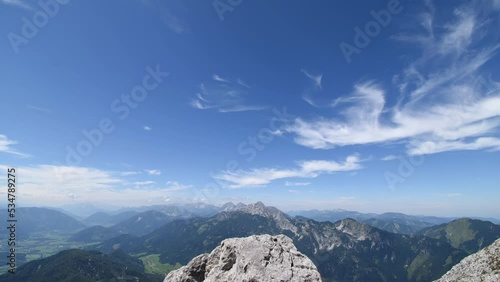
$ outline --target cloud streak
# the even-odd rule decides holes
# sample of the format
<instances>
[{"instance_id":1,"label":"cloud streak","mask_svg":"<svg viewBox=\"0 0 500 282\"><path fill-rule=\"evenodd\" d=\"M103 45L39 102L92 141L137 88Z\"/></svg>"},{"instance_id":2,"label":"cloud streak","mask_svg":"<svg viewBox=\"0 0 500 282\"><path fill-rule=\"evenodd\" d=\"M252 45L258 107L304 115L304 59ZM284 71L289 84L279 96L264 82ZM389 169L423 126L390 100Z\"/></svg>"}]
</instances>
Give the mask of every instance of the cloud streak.
<instances>
[{"instance_id":1,"label":"cloud streak","mask_svg":"<svg viewBox=\"0 0 500 282\"><path fill-rule=\"evenodd\" d=\"M149 175L153 175L158 176L156 175L161 175L161 171L157 170L154 169L150 170L145 169L144 171Z\"/></svg>"},{"instance_id":2,"label":"cloud streak","mask_svg":"<svg viewBox=\"0 0 500 282\"><path fill-rule=\"evenodd\" d=\"M22 157L29 157L29 155L24 153L19 152L12 148L12 145L18 144L18 142L11 140L8 139L7 136L0 134L0 152L8 153Z\"/></svg>"},{"instance_id":3,"label":"cloud streak","mask_svg":"<svg viewBox=\"0 0 500 282\"><path fill-rule=\"evenodd\" d=\"M302 95L302 99L310 105L318 108L323 106L319 104L316 101L317 97L314 95L322 90L322 81L323 75L321 74L312 74L307 71L303 69L301 69L301 71L306 77L310 79L310 81L311 85L307 88L304 91Z\"/></svg>"},{"instance_id":4,"label":"cloud streak","mask_svg":"<svg viewBox=\"0 0 500 282\"><path fill-rule=\"evenodd\" d=\"M15 7L20 8L26 10L33 10L33 8L32 6L28 4L23 1L19 0L0 0L0 2L6 5Z\"/></svg>"},{"instance_id":5,"label":"cloud streak","mask_svg":"<svg viewBox=\"0 0 500 282\"><path fill-rule=\"evenodd\" d=\"M176 181L167 181L166 184L166 190L169 191L177 191L189 189L193 187L192 185L185 185L180 183Z\"/></svg>"},{"instance_id":6,"label":"cloud streak","mask_svg":"<svg viewBox=\"0 0 500 282\"><path fill-rule=\"evenodd\" d=\"M255 105L249 105L247 101L250 87L238 78L236 82L232 82L228 79L215 74L214 74L211 81L200 84L199 89L194 98L190 100L190 104L193 108L201 110L215 110L221 113L241 112L246 111L258 111L266 109L266 107Z\"/></svg>"},{"instance_id":7,"label":"cloud streak","mask_svg":"<svg viewBox=\"0 0 500 282\"><path fill-rule=\"evenodd\" d=\"M495 56L500 46L496 43L483 42L481 49L476 47L484 38L478 35L477 28L484 27L486 21L466 6L454 11L455 20L445 25L444 32L434 26L435 20L432 13L422 14L424 35L417 34L413 36L400 35L396 38L401 41L421 43L422 55L409 64L400 74L394 77L395 86L400 90L400 98L395 105L390 105L387 100L389 92L379 83L373 80L355 83L351 95L333 100L331 104L338 113L335 118L320 117L308 120L298 118L284 130L292 134L297 144L316 149L329 149L342 146L391 143L396 142L406 144L408 155L431 154L459 150L479 150L483 149L500 150L500 82L485 79L479 69Z\"/></svg>"},{"instance_id":8,"label":"cloud streak","mask_svg":"<svg viewBox=\"0 0 500 282\"><path fill-rule=\"evenodd\" d=\"M290 169L264 168L254 169L246 171L245 170L231 171L224 171L214 176L217 179L224 181L228 188L241 188L248 187L263 186L280 179L295 178L315 178L322 174L327 174L339 172L351 171L361 169L360 161L358 155L350 155L344 162L340 162L323 160L312 160L299 162L297 163L298 167Z\"/></svg>"},{"instance_id":9,"label":"cloud streak","mask_svg":"<svg viewBox=\"0 0 500 282\"><path fill-rule=\"evenodd\" d=\"M286 181L284 185L288 187L291 186L307 186L311 184L310 182L294 182Z\"/></svg>"}]
</instances>

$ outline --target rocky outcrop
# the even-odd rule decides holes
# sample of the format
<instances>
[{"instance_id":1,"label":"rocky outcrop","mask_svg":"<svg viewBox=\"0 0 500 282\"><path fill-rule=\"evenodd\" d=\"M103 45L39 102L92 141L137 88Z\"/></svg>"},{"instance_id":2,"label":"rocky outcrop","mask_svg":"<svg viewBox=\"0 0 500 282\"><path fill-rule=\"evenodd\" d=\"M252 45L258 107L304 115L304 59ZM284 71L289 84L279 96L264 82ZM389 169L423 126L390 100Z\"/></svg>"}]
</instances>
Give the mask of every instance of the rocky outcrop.
<instances>
[{"instance_id":1,"label":"rocky outcrop","mask_svg":"<svg viewBox=\"0 0 500 282\"><path fill-rule=\"evenodd\" d=\"M500 281L500 239L497 239L493 244L476 253L465 258L450 270L441 278L435 281L436 282L496 282Z\"/></svg>"},{"instance_id":2,"label":"rocky outcrop","mask_svg":"<svg viewBox=\"0 0 500 282\"><path fill-rule=\"evenodd\" d=\"M256 235L244 238L233 238L224 240L209 254L203 254L194 258L185 266L168 274L163 282L226 282L240 281L253 282L282 281L312 282L321 281L320 275L312 261L297 250L290 238L284 235L273 236L269 235Z\"/></svg>"}]
</instances>

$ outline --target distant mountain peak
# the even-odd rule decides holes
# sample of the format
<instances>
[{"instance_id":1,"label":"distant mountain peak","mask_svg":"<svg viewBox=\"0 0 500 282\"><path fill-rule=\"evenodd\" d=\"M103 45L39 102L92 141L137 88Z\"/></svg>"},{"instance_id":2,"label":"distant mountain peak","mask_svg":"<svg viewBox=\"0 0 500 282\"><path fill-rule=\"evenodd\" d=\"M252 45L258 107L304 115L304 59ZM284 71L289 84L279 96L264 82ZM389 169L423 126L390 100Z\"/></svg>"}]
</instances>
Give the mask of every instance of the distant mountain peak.
<instances>
[{"instance_id":1,"label":"distant mountain peak","mask_svg":"<svg viewBox=\"0 0 500 282\"><path fill-rule=\"evenodd\" d=\"M293 233L297 233L297 227L290 221L290 217L286 214L280 210L276 208L271 206L267 206L261 202L255 202L257 203L247 205L239 210L243 212L248 213L254 215L259 215L263 217L269 218L274 220L279 227L285 230L289 230L293 232Z\"/></svg>"},{"instance_id":2,"label":"distant mountain peak","mask_svg":"<svg viewBox=\"0 0 500 282\"><path fill-rule=\"evenodd\" d=\"M371 234L374 229L374 228L367 224L363 223L361 223L355 220L350 218L346 218L335 223L335 228L339 231L343 233L347 234L355 238L356 240L361 241L373 237L369 234Z\"/></svg>"},{"instance_id":3,"label":"distant mountain peak","mask_svg":"<svg viewBox=\"0 0 500 282\"><path fill-rule=\"evenodd\" d=\"M272 206L266 206L264 203L260 202L255 202L257 203L247 205L238 210L240 210L247 213L259 215L266 217L284 217L289 218L289 216L284 213L280 210Z\"/></svg>"}]
</instances>

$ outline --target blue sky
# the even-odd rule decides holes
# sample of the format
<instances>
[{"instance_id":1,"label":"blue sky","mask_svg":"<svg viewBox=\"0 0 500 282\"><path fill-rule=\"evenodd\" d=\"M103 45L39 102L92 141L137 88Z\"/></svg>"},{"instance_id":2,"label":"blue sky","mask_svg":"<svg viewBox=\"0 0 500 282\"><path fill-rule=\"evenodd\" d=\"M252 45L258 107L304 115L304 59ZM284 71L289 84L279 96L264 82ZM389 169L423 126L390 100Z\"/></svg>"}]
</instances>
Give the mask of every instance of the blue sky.
<instances>
[{"instance_id":1,"label":"blue sky","mask_svg":"<svg viewBox=\"0 0 500 282\"><path fill-rule=\"evenodd\" d=\"M90 203L113 206L134 206L182 202L216 203L261 201L285 209L347 209L368 212L398 212L452 216L490 216L500 218L499 200L500 122L499 29L500 1L343 1L199 1L161 0L109 1L1 0L0 67L2 106L0 132L0 168L6 172L7 166L19 169L18 204L23 205L58 206L70 203Z\"/></svg>"}]
</instances>

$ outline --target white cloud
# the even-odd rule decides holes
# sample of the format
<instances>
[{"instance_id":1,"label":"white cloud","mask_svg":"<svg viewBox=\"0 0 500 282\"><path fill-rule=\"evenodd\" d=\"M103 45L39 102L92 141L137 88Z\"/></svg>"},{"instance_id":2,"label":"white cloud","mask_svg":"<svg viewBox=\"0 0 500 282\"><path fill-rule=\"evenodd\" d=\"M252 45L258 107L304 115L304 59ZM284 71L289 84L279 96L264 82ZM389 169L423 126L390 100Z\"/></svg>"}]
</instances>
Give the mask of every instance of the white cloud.
<instances>
[{"instance_id":1,"label":"white cloud","mask_svg":"<svg viewBox=\"0 0 500 282\"><path fill-rule=\"evenodd\" d=\"M166 189L169 191L175 191L184 190L194 187L191 185L184 185L176 181L167 181L166 184Z\"/></svg>"},{"instance_id":2,"label":"white cloud","mask_svg":"<svg viewBox=\"0 0 500 282\"><path fill-rule=\"evenodd\" d=\"M228 188L237 188L257 186L261 186L266 185L275 180L290 178L315 178L322 174L336 172L357 170L361 168L359 157L357 155L353 155L346 158L346 160L342 163L334 161L318 160L314 160L298 162L298 168L290 169L263 168L246 171L242 170L234 171L225 171L214 176L215 178L226 182Z\"/></svg>"},{"instance_id":3,"label":"white cloud","mask_svg":"<svg viewBox=\"0 0 500 282\"><path fill-rule=\"evenodd\" d=\"M93 168L50 165L38 165L36 166L21 166L17 167L19 178L19 187L23 187L17 191L18 197L22 199L25 206L33 205L40 206L56 206L71 203L69 202L88 203L106 205L129 206L139 206L151 204L160 204L165 202L165 199L171 199L175 192L166 188L156 186L153 181L149 181L130 183L120 178L120 172L111 172ZM6 171L7 166L0 164L0 170ZM5 191L0 191L0 196L5 195ZM137 187L128 187L128 185L134 185Z\"/></svg>"},{"instance_id":4,"label":"white cloud","mask_svg":"<svg viewBox=\"0 0 500 282\"><path fill-rule=\"evenodd\" d=\"M96 197L95 193L101 191L105 191L122 182L121 180L104 171L90 168L65 166L45 165L40 165L36 166L31 166L17 167L20 182L19 185L23 189L19 189L18 194L25 202L38 203L66 203L72 198L78 197L81 198L85 195L89 197ZM8 166L0 165L0 168L4 169Z\"/></svg>"},{"instance_id":5,"label":"white cloud","mask_svg":"<svg viewBox=\"0 0 500 282\"><path fill-rule=\"evenodd\" d=\"M244 82L244 81L239 78L237 79L237 83L247 88L252 88Z\"/></svg>"},{"instance_id":6,"label":"white cloud","mask_svg":"<svg viewBox=\"0 0 500 282\"><path fill-rule=\"evenodd\" d=\"M157 170L154 169L150 170L145 169L144 171L149 175L161 175L161 171Z\"/></svg>"},{"instance_id":7,"label":"white cloud","mask_svg":"<svg viewBox=\"0 0 500 282\"><path fill-rule=\"evenodd\" d=\"M384 157L380 160L384 161L388 161L397 159L397 156L393 155L388 155Z\"/></svg>"},{"instance_id":8,"label":"white cloud","mask_svg":"<svg viewBox=\"0 0 500 282\"><path fill-rule=\"evenodd\" d=\"M321 74L312 74L302 69L301 72L312 81L312 85L305 90L304 91L302 95L302 99L309 104L314 107L323 107L322 103L315 102L317 97L314 97L316 93L320 92L322 89L322 79L323 75Z\"/></svg>"},{"instance_id":9,"label":"white cloud","mask_svg":"<svg viewBox=\"0 0 500 282\"><path fill-rule=\"evenodd\" d=\"M296 194L300 192L297 190L289 189L288 192L291 193Z\"/></svg>"},{"instance_id":10,"label":"white cloud","mask_svg":"<svg viewBox=\"0 0 500 282\"><path fill-rule=\"evenodd\" d=\"M425 35L399 36L401 40L421 43L422 55L411 63L393 81L401 93L399 101L394 105L387 103L386 98L389 93L383 86L374 81L357 82L350 96L338 98L331 103L337 114L335 118L297 119L284 130L293 134L295 142L304 146L317 149L326 149L342 146L397 142L407 144L407 154L428 154L456 150L477 150L486 149L499 150L498 137L500 133L500 83L485 78L479 70L485 64L490 61L500 47L497 43L484 42L479 50L474 48L485 39L476 32L478 27L486 28L486 20L477 18L479 14L463 9L454 10L455 21L444 25L444 30L435 26L432 12L422 17Z\"/></svg>"},{"instance_id":11,"label":"white cloud","mask_svg":"<svg viewBox=\"0 0 500 282\"><path fill-rule=\"evenodd\" d=\"M18 142L11 140L8 139L7 136L0 134L0 152L3 152L13 154L22 157L29 157L29 155L17 151L12 148L11 149L11 145L14 145L18 143Z\"/></svg>"},{"instance_id":12,"label":"white cloud","mask_svg":"<svg viewBox=\"0 0 500 282\"><path fill-rule=\"evenodd\" d=\"M143 129L146 131L151 131L152 129L152 128L148 126L144 126Z\"/></svg>"},{"instance_id":13,"label":"white cloud","mask_svg":"<svg viewBox=\"0 0 500 282\"><path fill-rule=\"evenodd\" d=\"M311 184L310 182L292 182L286 181L285 184L285 186L307 186Z\"/></svg>"},{"instance_id":14,"label":"white cloud","mask_svg":"<svg viewBox=\"0 0 500 282\"><path fill-rule=\"evenodd\" d=\"M135 171L126 171L122 172L119 172L119 175L122 176L127 176L140 174L143 172Z\"/></svg>"},{"instance_id":15,"label":"white cloud","mask_svg":"<svg viewBox=\"0 0 500 282\"><path fill-rule=\"evenodd\" d=\"M309 78L313 81L315 87L319 88L317 89L322 89L322 79L323 75L321 74L317 74L315 75L310 73L305 70L302 69L301 71Z\"/></svg>"},{"instance_id":16,"label":"white cloud","mask_svg":"<svg viewBox=\"0 0 500 282\"><path fill-rule=\"evenodd\" d=\"M140 181L138 182L134 182L133 184L137 186L144 186L149 185L153 185L157 182L151 181Z\"/></svg>"},{"instance_id":17,"label":"white cloud","mask_svg":"<svg viewBox=\"0 0 500 282\"><path fill-rule=\"evenodd\" d=\"M6 5L7 5L20 8L27 10L33 10L32 6L28 4L24 1L18 0L0 0L0 2Z\"/></svg>"},{"instance_id":18,"label":"white cloud","mask_svg":"<svg viewBox=\"0 0 500 282\"><path fill-rule=\"evenodd\" d=\"M218 111L222 113L236 112L249 111L258 111L266 109L268 107L258 106L249 106L239 105L229 106L231 107L220 108Z\"/></svg>"},{"instance_id":19,"label":"white cloud","mask_svg":"<svg viewBox=\"0 0 500 282\"><path fill-rule=\"evenodd\" d=\"M216 74L213 74L212 77L213 80L226 83L231 83L228 80L223 78Z\"/></svg>"},{"instance_id":20,"label":"white cloud","mask_svg":"<svg viewBox=\"0 0 500 282\"><path fill-rule=\"evenodd\" d=\"M479 137L470 142L462 141L429 141L415 142L409 150L408 153L410 155L431 154L449 151L466 150L491 149L492 151L496 151L500 150L500 138L486 137Z\"/></svg>"},{"instance_id":21,"label":"white cloud","mask_svg":"<svg viewBox=\"0 0 500 282\"><path fill-rule=\"evenodd\" d=\"M248 96L249 86L244 83L241 79L237 79L236 84L227 79L214 74L212 77L212 81L200 84L199 89L194 98L189 102L192 107L201 110L208 110L210 109L215 110L221 113L239 112L248 111L258 111L268 108L257 105L248 105L247 98Z\"/></svg>"}]
</instances>

